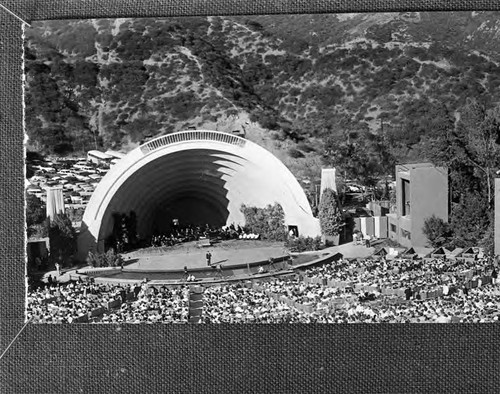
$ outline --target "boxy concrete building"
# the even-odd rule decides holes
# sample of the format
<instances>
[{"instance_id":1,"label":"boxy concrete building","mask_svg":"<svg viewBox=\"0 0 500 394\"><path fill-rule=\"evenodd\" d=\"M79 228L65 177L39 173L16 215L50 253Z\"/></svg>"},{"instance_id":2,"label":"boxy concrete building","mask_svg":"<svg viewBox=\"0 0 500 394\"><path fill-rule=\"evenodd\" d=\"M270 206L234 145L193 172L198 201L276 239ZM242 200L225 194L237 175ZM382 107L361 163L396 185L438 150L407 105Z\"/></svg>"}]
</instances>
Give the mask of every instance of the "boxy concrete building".
<instances>
[{"instance_id":1,"label":"boxy concrete building","mask_svg":"<svg viewBox=\"0 0 500 394\"><path fill-rule=\"evenodd\" d=\"M429 163L420 163L416 164L396 165L396 207L395 212L388 214L389 226L389 238L407 247L427 247L428 240L423 232L424 221L433 215L447 222L450 208L448 173L447 168L437 167Z\"/></svg>"}]
</instances>

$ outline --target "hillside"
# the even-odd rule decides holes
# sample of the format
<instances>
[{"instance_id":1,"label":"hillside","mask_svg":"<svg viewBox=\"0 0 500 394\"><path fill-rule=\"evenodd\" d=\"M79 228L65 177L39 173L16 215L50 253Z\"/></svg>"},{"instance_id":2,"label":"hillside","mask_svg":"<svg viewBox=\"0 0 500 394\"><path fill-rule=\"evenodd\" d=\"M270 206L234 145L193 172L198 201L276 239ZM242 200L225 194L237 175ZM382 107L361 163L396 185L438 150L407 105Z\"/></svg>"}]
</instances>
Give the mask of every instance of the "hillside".
<instances>
[{"instance_id":1,"label":"hillside","mask_svg":"<svg viewBox=\"0 0 500 394\"><path fill-rule=\"evenodd\" d=\"M335 138L360 137L369 142L389 142L389 153L396 159L425 159L419 146L426 135L439 132L443 123L456 121L467 98L475 98L489 109L500 102L500 20L495 12L464 12L460 13L413 13L269 16L63 21L36 22L26 33L26 118L30 149L63 155L99 147L128 150L147 138L192 127L245 132L248 138L265 146L283 160L297 176L304 178L318 177L325 151Z\"/></svg>"}]
</instances>

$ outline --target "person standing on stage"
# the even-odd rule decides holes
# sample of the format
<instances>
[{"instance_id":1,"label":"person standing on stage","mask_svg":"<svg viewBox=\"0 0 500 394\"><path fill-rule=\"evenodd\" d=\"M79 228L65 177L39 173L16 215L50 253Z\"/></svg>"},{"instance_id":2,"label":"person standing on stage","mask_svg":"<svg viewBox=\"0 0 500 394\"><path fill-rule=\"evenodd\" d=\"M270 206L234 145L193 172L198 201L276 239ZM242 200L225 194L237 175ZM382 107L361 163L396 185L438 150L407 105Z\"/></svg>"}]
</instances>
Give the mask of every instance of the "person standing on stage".
<instances>
[{"instance_id":1,"label":"person standing on stage","mask_svg":"<svg viewBox=\"0 0 500 394\"><path fill-rule=\"evenodd\" d=\"M209 250L206 254L207 267L208 266L212 265L211 264L211 258L212 256Z\"/></svg>"}]
</instances>

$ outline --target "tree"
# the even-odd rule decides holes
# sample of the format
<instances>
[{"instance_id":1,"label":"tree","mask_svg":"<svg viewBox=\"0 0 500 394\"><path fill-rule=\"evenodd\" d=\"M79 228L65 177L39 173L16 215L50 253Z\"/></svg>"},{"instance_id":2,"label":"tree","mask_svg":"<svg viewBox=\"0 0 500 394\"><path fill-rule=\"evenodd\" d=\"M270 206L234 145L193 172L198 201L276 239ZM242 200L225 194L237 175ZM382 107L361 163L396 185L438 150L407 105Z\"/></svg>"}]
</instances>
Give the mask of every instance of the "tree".
<instances>
[{"instance_id":1,"label":"tree","mask_svg":"<svg viewBox=\"0 0 500 394\"><path fill-rule=\"evenodd\" d=\"M335 133L327 137L325 145L325 154L324 159L327 165L335 167L347 178L355 179L363 185L370 188L376 185L380 178L393 172L395 161L382 137L367 130L352 129L349 125L343 131Z\"/></svg>"},{"instance_id":2,"label":"tree","mask_svg":"<svg viewBox=\"0 0 500 394\"><path fill-rule=\"evenodd\" d=\"M437 151L442 155L438 158L454 169L460 168L462 174L469 174L468 178L477 178L485 185L479 187L487 197L488 207L492 207L493 181L496 172L500 167L500 107L488 111L474 99L469 99L461 111L461 118L451 135L447 135L445 139L441 138L437 143L448 143L449 147L444 151ZM474 171L467 170L468 166Z\"/></svg>"},{"instance_id":3,"label":"tree","mask_svg":"<svg viewBox=\"0 0 500 394\"><path fill-rule=\"evenodd\" d=\"M488 205L487 197L483 194L467 192L462 197L460 203L454 205L452 209L451 220L451 226L453 229L452 242L452 246L457 247L463 247L478 246L483 240L490 225L491 214Z\"/></svg>"},{"instance_id":4,"label":"tree","mask_svg":"<svg viewBox=\"0 0 500 394\"><path fill-rule=\"evenodd\" d=\"M335 236L339 235L341 229L344 224L344 220L339 206L337 193L328 187L324 191L319 204L319 219L322 233L326 236Z\"/></svg>"},{"instance_id":5,"label":"tree","mask_svg":"<svg viewBox=\"0 0 500 394\"><path fill-rule=\"evenodd\" d=\"M63 263L69 260L70 257L73 256L76 250L76 233L69 218L64 214L60 214L55 216L53 220L50 223L49 231L50 251L50 256L53 262L59 261Z\"/></svg>"},{"instance_id":6,"label":"tree","mask_svg":"<svg viewBox=\"0 0 500 394\"><path fill-rule=\"evenodd\" d=\"M49 227L48 222L46 215L46 209L44 205L40 199L33 195L28 194L26 197L26 216L27 232L27 236L30 237L42 238L47 236Z\"/></svg>"},{"instance_id":7,"label":"tree","mask_svg":"<svg viewBox=\"0 0 500 394\"><path fill-rule=\"evenodd\" d=\"M490 209L493 203L492 198L494 172L500 167L500 108L487 111L474 100L470 100L467 104L463 116L463 121L457 126L457 136L463 137L457 141L459 148L459 152L479 170L486 179L488 202Z\"/></svg>"},{"instance_id":8,"label":"tree","mask_svg":"<svg viewBox=\"0 0 500 394\"><path fill-rule=\"evenodd\" d=\"M26 197L26 220L28 228L34 225L41 224L45 220L46 216L46 209L42 201L37 197L33 195L29 194Z\"/></svg>"},{"instance_id":9,"label":"tree","mask_svg":"<svg viewBox=\"0 0 500 394\"><path fill-rule=\"evenodd\" d=\"M450 221L453 232L450 245L456 247L478 246L483 243L488 243L488 232L492 222L490 213L493 205L493 180L496 172L500 167L500 108L487 110L474 99L469 99L460 111L460 120L454 128L448 128L428 139L425 148L426 154L434 164L448 167L450 176L450 187L452 191L452 200L453 204Z\"/></svg>"},{"instance_id":10,"label":"tree","mask_svg":"<svg viewBox=\"0 0 500 394\"><path fill-rule=\"evenodd\" d=\"M451 235L451 230L449 224L442 219L433 215L425 220L424 223L423 232L429 241L430 245L435 248L445 246L448 241L449 243L449 238Z\"/></svg>"}]
</instances>

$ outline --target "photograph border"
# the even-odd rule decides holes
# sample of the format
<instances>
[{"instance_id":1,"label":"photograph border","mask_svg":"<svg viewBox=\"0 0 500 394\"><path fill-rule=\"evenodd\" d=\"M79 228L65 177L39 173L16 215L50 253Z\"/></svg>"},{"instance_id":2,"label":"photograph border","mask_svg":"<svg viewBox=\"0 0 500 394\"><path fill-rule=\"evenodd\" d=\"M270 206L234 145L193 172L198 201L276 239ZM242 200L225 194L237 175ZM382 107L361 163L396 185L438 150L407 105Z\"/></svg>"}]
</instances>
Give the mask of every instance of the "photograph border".
<instances>
[{"instance_id":1,"label":"photograph border","mask_svg":"<svg viewBox=\"0 0 500 394\"><path fill-rule=\"evenodd\" d=\"M275 392L496 392L499 386L499 325L439 324L271 325L131 325L46 325L24 324L25 290L24 148L23 111L23 22L39 20L133 17L167 17L180 16L359 12L500 10L498 0L466 1L461 0L425 1L406 0L294 1L191 0L187 1L104 0L32 0L21 2L10 0L1 3L16 16L0 9L0 137L2 145L0 152L0 316L0 391L5 393L136 392Z\"/></svg>"}]
</instances>

